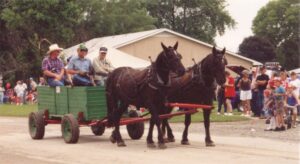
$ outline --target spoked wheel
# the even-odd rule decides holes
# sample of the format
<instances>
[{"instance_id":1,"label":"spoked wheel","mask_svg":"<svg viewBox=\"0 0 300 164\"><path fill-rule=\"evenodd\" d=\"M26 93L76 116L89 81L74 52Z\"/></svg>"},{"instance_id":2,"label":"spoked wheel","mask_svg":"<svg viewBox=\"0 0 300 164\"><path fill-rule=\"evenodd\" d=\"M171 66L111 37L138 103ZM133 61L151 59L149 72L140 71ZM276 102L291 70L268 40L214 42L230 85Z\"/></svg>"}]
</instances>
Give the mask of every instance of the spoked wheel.
<instances>
[{"instance_id":1,"label":"spoked wheel","mask_svg":"<svg viewBox=\"0 0 300 164\"><path fill-rule=\"evenodd\" d=\"M40 111L36 112L31 112L29 115L29 122L28 120L29 128L29 132L32 139L42 139L44 137L45 129L45 128L44 111Z\"/></svg>"},{"instance_id":2,"label":"spoked wheel","mask_svg":"<svg viewBox=\"0 0 300 164\"><path fill-rule=\"evenodd\" d=\"M94 135L99 136L100 136L104 133L105 129L105 126L99 125L93 125L95 126L91 126L91 129Z\"/></svg>"},{"instance_id":3,"label":"spoked wheel","mask_svg":"<svg viewBox=\"0 0 300 164\"><path fill-rule=\"evenodd\" d=\"M144 122L137 122L139 123L130 124L126 126L128 133L131 138L132 139L136 140L141 138L143 136L144 130ZM135 110L130 110L128 114L130 118L136 118L140 116L140 113L139 112Z\"/></svg>"},{"instance_id":4,"label":"spoked wheel","mask_svg":"<svg viewBox=\"0 0 300 164\"><path fill-rule=\"evenodd\" d=\"M79 138L79 126L78 122L72 114L67 114L63 116L61 124L61 129L63 138L66 143L77 143Z\"/></svg>"}]
</instances>

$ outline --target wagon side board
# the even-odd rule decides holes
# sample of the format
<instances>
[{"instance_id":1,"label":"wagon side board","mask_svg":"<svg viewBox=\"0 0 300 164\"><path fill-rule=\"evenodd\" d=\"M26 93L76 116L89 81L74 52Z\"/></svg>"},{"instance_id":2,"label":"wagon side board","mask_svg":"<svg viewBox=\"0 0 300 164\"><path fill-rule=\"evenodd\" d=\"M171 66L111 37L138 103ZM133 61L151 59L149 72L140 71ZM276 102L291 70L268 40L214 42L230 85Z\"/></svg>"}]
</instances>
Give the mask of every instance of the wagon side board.
<instances>
[{"instance_id":1,"label":"wagon side board","mask_svg":"<svg viewBox=\"0 0 300 164\"><path fill-rule=\"evenodd\" d=\"M54 117L62 117L66 114L73 114L76 119L79 113L83 113L84 119L83 121L89 121L99 119L103 119L107 114L106 106L105 87L71 87L73 88L62 86L64 87L57 87L40 86L38 89L38 110L43 110L47 109L49 113L49 118Z\"/></svg>"}]
</instances>

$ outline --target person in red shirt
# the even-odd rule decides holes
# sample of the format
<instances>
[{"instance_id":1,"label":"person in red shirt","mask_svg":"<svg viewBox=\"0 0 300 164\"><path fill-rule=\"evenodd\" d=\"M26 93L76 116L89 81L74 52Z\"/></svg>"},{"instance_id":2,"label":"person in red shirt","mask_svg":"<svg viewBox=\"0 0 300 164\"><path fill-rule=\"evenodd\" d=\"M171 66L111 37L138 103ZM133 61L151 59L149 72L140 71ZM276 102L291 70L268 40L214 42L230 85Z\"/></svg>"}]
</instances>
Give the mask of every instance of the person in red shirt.
<instances>
[{"instance_id":1,"label":"person in red shirt","mask_svg":"<svg viewBox=\"0 0 300 164\"><path fill-rule=\"evenodd\" d=\"M225 100L227 108L227 112L229 112L224 114L227 115L233 115L232 113L232 109L231 100L234 96L235 98L235 89L234 84L235 82L233 77L231 77L229 72L227 71L225 71L226 78L225 87Z\"/></svg>"}]
</instances>

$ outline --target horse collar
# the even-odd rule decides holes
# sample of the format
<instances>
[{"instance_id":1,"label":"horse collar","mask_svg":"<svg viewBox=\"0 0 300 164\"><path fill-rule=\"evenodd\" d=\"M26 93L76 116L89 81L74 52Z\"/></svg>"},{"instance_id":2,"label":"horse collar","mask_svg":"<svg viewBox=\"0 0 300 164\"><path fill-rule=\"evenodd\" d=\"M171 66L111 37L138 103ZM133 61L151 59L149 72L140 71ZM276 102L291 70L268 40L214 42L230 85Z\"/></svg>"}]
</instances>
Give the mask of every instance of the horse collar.
<instances>
[{"instance_id":1,"label":"horse collar","mask_svg":"<svg viewBox=\"0 0 300 164\"><path fill-rule=\"evenodd\" d=\"M168 82L166 85L164 82L157 72L154 70L156 69L150 68L148 72L148 86L151 88L156 90L162 87L170 87L171 85L171 77L169 73Z\"/></svg>"}]
</instances>

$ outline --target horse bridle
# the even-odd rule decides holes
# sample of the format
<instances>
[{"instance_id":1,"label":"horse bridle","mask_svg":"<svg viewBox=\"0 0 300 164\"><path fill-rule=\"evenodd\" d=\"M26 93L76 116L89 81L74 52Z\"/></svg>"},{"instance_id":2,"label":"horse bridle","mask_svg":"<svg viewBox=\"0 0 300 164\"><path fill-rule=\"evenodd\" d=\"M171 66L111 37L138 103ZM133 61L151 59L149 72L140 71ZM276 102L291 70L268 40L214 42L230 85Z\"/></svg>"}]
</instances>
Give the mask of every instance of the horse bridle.
<instances>
[{"instance_id":1,"label":"horse bridle","mask_svg":"<svg viewBox=\"0 0 300 164\"><path fill-rule=\"evenodd\" d=\"M203 77L204 75L202 73L202 62L206 59L202 60L200 63L196 63L196 68L197 72L195 73L194 69L193 71L192 80L194 83L201 84L205 84L204 78ZM224 54L222 58L222 60L221 58L223 64L226 65L227 65Z\"/></svg>"},{"instance_id":2,"label":"horse bridle","mask_svg":"<svg viewBox=\"0 0 300 164\"><path fill-rule=\"evenodd\" d=\"M171 65L170 63L172 63L176 60L180 60L182 58L181 55L174 49L172 47L172 50L174 50L175 54L176 57L171 59L167 59L166 51L165 53L164 51L163 56L168 60L164 60L167 61L165 63L167 67L168 68L161 69L164 70L170 70L171 68L170 64Z\"/></svg>"}]
</instances>

